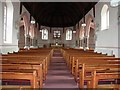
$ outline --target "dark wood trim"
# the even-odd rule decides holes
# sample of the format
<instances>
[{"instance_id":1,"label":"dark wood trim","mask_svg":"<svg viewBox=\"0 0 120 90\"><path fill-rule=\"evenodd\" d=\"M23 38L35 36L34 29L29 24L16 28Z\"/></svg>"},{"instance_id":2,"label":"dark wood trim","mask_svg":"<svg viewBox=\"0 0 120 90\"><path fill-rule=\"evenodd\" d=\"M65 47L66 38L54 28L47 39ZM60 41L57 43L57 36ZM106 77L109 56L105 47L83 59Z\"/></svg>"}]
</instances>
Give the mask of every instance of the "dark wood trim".
<instances>
[{"instance_id":1,"label":"dark wood trim","mask_svg":"<svg viewBox=\"0 0 120 90\"><path fill-rule=\"evenodd\" d=\"M95 6L94 4L93 11L93 15L95 19Z\"/></svg>"},{"instance_id":2,"label":"dark wood trim","mask_svg":"<svg viewBox=\"0 0 120 90\"><path fill-rule=\"evenodd\" d=\"M20 16L22 12L22 3L20 1Z\"/></svg>"}]
</instances>

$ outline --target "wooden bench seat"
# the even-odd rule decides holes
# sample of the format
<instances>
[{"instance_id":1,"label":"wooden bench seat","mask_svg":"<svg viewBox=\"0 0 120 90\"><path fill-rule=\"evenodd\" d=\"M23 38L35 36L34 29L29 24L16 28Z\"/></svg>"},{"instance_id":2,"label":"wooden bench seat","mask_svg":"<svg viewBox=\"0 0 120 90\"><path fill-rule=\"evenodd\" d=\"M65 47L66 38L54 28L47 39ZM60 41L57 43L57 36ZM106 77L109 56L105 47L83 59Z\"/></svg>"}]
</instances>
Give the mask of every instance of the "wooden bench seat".
<instances>
[{"instance_id":1,"label":"wooden bench seat","mask_svg":"<svg viewBox=\"0 0 120 90\"><path fill-rule=\"evenodd\" d=\"M11 58L15 58L13 57L18 58L29 58L27 59L31 58L29 59L34 58L46 58L48 60L46 60L48 65L49 65L51 58L50 54L6 54L8 55L3 55L2 54L1 59L5 59L8 58L6 59Z\"/></svg>"},{"instance_id":2,"label":"wooden bench seat","mask_svg":"<svg viewBox=\"0 0 120 90\"><path fill-rule=\"evenodd\" d=\"M43 75L44 77L42 64L38 65L34 65L22 64L3 64L1 65L2 67L2 71L7 70L11 71L12 70L16 70L25 69L23 70L28 69L33 69L37 70L38 79L40 88L44 87L43 86L43 77L44 79Z\"/></svg>"},{"instance_id":3,"label":"wooden bench seat","mask_svg":"<svg viewBox=\"0 0 120 90\"><path fill-rule=\"evenodd\" d=\"M4 89L11 89L12 87L13 90L16 89L27 89L25 88L29 89L33 87L25 85L24 86L22 85L17 86L19 85L3 85L1 86L0 87L1 90Z\"/></svg>"},{"instance_id":4,"label":"wooden bench seat","mask_svg":"<svg viewBox=\"0 0 120 90\"><path fill-rule=\"evenodd\" d=\"M96 64L90 65L92 64L87 64L84 63L78 67L82 67L79 69L79 74L80 72L79 76L79 80L80 84L79 84L82 89L84 86L84 81L87 80L91 80L92 75L94 74L91 74L95 71L98 73L104 73L102 72L107 73L109 72L110 73L116 72L115 73L117 72L117 75L119 71L120 72L118 67L120 66L120 65L113 65L115 64L111 65L104 65L106 64L102 65L103 64L100 65L99 63L99 66L95 65ZM88 72L89 72L89 74L85 74ZM89 76L90 79L88 79L88 77L89 75L90 77ZM87 79L86 77L87 75Z\"/></svg>"},{"instance_id":5,"label":"wooden bench seat","mask_svg":"<svg viewBox=\"0 0 120 90\"><path fill-rule=\"evenodd\" d=\"M1 68L2 66L2 71L0 75L2 75L5 77L0 78L4 80L4 79L21 79L30 80L32 86L30 87L35 88L42 88L43 82L46 78L47 71L53 51L54 50L50 49L48 50L29 50L31 51L27 50L27 51L25 50L17 52L7 54L7 55L5 54L0 56L0 61L2 65L0 65ZM36 72L36 78L33 83L32 79L33 81L32 77L33 72L32 74L32 72L27 72L29 71L35 70ZM22 73L23 77L21 76L23 78L20 78L20 74ZM13 76L13 78L9 78L12 76ZM28 76L28 78L26 77L24 76ZM6 76L9 75L8 77ZM30 76L31 74L31 78ZM39 86L38 84L39 82ZM18 75L18 78L17 77Z\"/></svg>"},{"instance_id":6,"label":"wooden bench seat","mask_svg":"<svg viewBox=\"0 0 120 90\"><path fill-rule=\"evenodd\" d=\"M68 63L67 61L69 68L71 68L74 62L74 60L78 59L78 58L82 60L82 59L86 60L90 58L91 60L95 58L101 58L103 60L109 59L113 60L111 59L115 57L102 56L100 55L83 55L79 56L71 56L70 60L68 60Z\"/></svg>"},{"instance_id":7,"label":"wooden bench seat","mask_svg":"<svg viewBox=\"0 0 120 90\"><path fill-rule=\"evenodd\" d=\"M37 75L36 70L33 69L29 70L31 69L27 70L18 70L14 71L16 70L10 71L11 70L6 71L8 70L1 72L0 71L0 76L3 76L1 77L0 77L1 81L3 79L13 79L22 80L20 79L25 80L30 80L31 86L33 88L40 88L38 87L37 76L36 78Z\"/></svg>"},{"instance_id":8,"label":"wooden bench seat","mask_svg":"<svg viewBox=\"0 0 120 90\"><path fill-rule=\"evenodd\" d=\"M120 76L120 72L111 72L107 73L109 72L101 73L97 73L95 69L92 73L92 75L91 79L88 84L88 88L98 88L99 85L98 84L99 80L107 80L114 79L115 80L120 79L119 74ZM118 84L113 84L116 86L118 86ZM118 89L120 89L120 87L115 87ZM85 77L84 81L86 79ZM101 84L101 86L102 86L102 85Z\"/></svg>"},{"instance_id":9,"label":"wooden bench seat","mask_svg":"<svg viewBox=\"0 0 120 90\"><path fill-rule=\"evenodd\" d=\"M18 63L19 62L20 64L22 64L22 61L25 64L26 63L26 64L28 63L29 64L31 62L35 64L37 64L37 63L40 64L39 61L43 61L44 60L44 65L43 66L44 66L45 70L44 71L47 73L47 70L48 70L48 66L50 62L46 56L33 56L31 55L31 56L28 55L28 56L27 55L21 55L19 56L19 55L14 55L14 56L4 56L2 57L2 63L14 63L17 62ZM28 60L26 61L26 60ZM45 59L45 60L44 59ZM29 60L29 61L28 61Z\"/></svg>"},{"instance_id":10,"label":"wooden bench seat","mask_svg":"<svg viewBox=\"0 0 120 90\"><path fill-rule=\"evenodd\" d=\"M72 73L75 77L75 80L77 80L79 68L79 66L83 64L84 63L90 66L97 66L95 67L99 66L103 65L101 66L106 65L114 65L112 64L116 65L119 65L120 63L120 61L115 61L114 62L112 58L110 62L110 57L107 61L106 57L104 61L104 58L96 57L97 58L92 58L88 57L90 58L79 58L73 63L72 68ZM116 58L116 60L118 60L118 58ZM118 68L118 67L117 66L117 68ZM114 59L114 60L115 60L115 59Z\"/></svg>"},{"instance_id":11,"label":"wooden bench seat","mask_svg":"<svg viewBox=\"0 0 120 90\"><path fill-rule=\"evenodd\" d=\"M43 73L44 81L46 78L47 70L48 68L46 62L46 60L44 58L40 60L41 59L33 59L25 60L27 59L23 60L25 59L19 59L15 58L17 59L6 59L1 61L3 65L4 64L23 64L34 65L38 65L38 67L41 63L43 66Z\"/></svg>"},{"instance_id":12,"label":"wooden bench seat","mask_svg":"<svg viewBox=\"0 0 120 90\"><path fill-rule=\"evenodd\" d=\"M113 57L101 57L101 56L98 57L98 56L95 56L93 57L93 56L92 57L91 56L87 56L87 57L73 57L73 60L71 60L69 67L71 68L72 71L72 75L75 68L75 66L78 66L78 62L79 64L83 62L84 63L85 61L86 63L94 63L94 64L97 64L98 63L99 64L99 63L102 63L103 64L103 63L106 63L107 60L112 60L112 61L118 60L119 59L120 60L120 58L113 58ZM97 60L99 60L98 62ZM94 61L94 60L96 60ZM95 62L95 63L94 62Z\"/></svg>"},{"instance_id":13,"label":"wooden bench seat","mask_svg":"<svg viewBox=\"0 0 120 90\"><path fill-rule=\"evenodd\" d=\"M120 75L120 71L118 67L120 66L120 58L116 58L113 56L107 56L107 54L96 53L94 52L88 51L86 52L82 50L68 49L69 50L65 49L60 50L62 51L63 55L66 60L67 64L71 70L73 75L75 76L75 78L76 82L79 76L79 84L80 88L84 88L84 84L86 80L87 82L87 88L97 88L99 87L98 83L100 80L104 80L104 79L108 81L108 80L113 79L120 79L118 76ZM117 87L118 90L118 85L116 84L115 83L114 87ZM96 82L95 80L96 78Z\"/></svg>"}]
</instances>

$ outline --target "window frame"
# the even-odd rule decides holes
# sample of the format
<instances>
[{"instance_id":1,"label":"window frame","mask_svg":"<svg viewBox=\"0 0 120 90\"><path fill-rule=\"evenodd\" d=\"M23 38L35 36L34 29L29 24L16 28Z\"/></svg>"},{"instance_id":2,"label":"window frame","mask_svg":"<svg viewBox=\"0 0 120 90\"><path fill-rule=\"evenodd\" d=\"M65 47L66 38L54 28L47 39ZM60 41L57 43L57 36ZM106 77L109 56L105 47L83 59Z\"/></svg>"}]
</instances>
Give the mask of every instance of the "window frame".
<instances>
[{"instance_id":1,"label":"window frame","mask_svg":"<svg viewBox=\"0 0 120 90\"><path fill-rule=\"evenodd\" d=\"M3 25L4 23L3 28L3 34L4 32L3 36L4 34L3 39L3 43L6 44L11 44L12 43L13 35L13 21L14 9L13 5L11 1L9 2L5 1L7 2L4 2L4 6L3 5L4 13L3 11L4 14L3 15L5 15L5 14L6 13L6 19L5 20L5 16L4 16L3 23L4 21ZM5 12L5 9L4 9L6 6L6 12ZM6 26L5 24L6 22Z\"/></svg>"},{"instance_id":2,"label":"window frame","mask_svg":"<svg viewBox=\"0 0 120 90\"><path fill-rule=\"evenodd\" d=\"M4 29L3 27L4 32L3 30L4 34L3 38L4 42L8 40L5 40L8 38L6 37L7 31L7 6L5 2L4 9L4 22L3 20L4 24Z\"/></svg>"},{"instance_id":3,"label":"window frame","mask_svg":"<svg viewBox=\"0 0 120 90\"><path fill-rule=\"evenodd\" d=\"M108 30L109 28L109 8L107 4L104 4L101 11L101 31Z\"/></svg>"},{"instance_id":4,"label":"window frame","mask_svg":"<svg viewBox=\"0 0 120 90\"><path fill-rule=\"evenodd\" d=\"M73 34L72 29L68 28L66 30L66 40L68 41L72 40L73 37L72 36Z\"/></svg>"},{"instance_id":5,"label":"window frame","mask_svg":"<svg viewBox=\"0 0 120 90\"><path fill-rule=\"evenodd\" d=\"M41 39L44 40L48 40L49 37L48 36L49 34L48 29L44 28L42 29L41 30L41 34L42 32ZM45 32L46 30L47 32L46 31L47 37L45 39L45 34L44 36Z\"/></svg>"}]
</instances>

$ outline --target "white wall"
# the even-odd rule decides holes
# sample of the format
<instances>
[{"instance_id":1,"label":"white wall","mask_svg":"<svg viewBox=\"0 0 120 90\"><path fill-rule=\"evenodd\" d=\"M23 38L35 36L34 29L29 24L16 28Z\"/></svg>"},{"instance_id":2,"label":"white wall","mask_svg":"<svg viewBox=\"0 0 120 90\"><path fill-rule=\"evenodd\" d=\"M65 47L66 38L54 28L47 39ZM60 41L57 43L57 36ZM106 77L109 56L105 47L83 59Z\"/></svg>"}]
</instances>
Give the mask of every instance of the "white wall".
<instances>
[{"instance_id":1,"label":"white wall","mask_svg":"<svg viewBox=\"0 0 120 90\"><path fill-rule=\"evenodd\" d=\"M18 42L17 35L19 30L20 29L16 27L16 23L19 19L20 15L19 17L20 3L18 2L12 2L14 10L12 11L14 12L13 15L13 26L12 30L13 28L12 33L12 43L4 43L3 41L3 28L4 24L3 26L3 10L4 2L3 2L1 3L0 4L0 12L2 12L2 13L0 13L1 14L0 17L0 28L1 26L0 30L1 34L0 32L1 35L2 34L1 36L0 34L0 46L1 45L0 49L0 53L3 53L4 54L9 52L18 51Z\"/></svg>"},{"instance_id":2,"label":"white wall","mask_svg":"<svg viewBox=\"0 0 120 90\"><path fill-rule=\"evenodd\" d=\"M120 58L120 6L119 4L118 11L118 18L119 16L118 20L119 18L118 25L118 55Z\"/></svg>"},{"instance_id":3,"label":"white wall","mask_svg":"<svg viewBox=\"0 0 120 90\"><path fill-rule=\"evenodd\" d=\"M3 19L3 15L2 11L3 13L2 6L2 2L0 0L0 13L1 11L0 16L0 28L1 26L0 31L0 54L2 51L2 39L3 35L2 32L3 28L2 25L3 21L2 23Z\"/></svg>"},{"instance_id":4,"label":"white wall","mask_svg":"<svg viewBox=\"0 0 120 90\"><path fill-rule=\"evenodd\" d=\"M96 41L96 48L95 48L97 52L108 53L109 55L113 53L113 55L114 53L117 58L118 56L118 8L115 8L111 7L109 2L98 2L100 3L96 4L95 9L96 7L95 15L96 13L95 21L96 19L96 24L100 27L97 27L98 29L96 31L97 38ZM110 25L109 29L102 31L101 30L100 25L101 27L101 11L104 4L107 4L109 7L110 17L109 22L110 20L109 24L110 23L109 27Z\"/></svg>"}]
</instances>

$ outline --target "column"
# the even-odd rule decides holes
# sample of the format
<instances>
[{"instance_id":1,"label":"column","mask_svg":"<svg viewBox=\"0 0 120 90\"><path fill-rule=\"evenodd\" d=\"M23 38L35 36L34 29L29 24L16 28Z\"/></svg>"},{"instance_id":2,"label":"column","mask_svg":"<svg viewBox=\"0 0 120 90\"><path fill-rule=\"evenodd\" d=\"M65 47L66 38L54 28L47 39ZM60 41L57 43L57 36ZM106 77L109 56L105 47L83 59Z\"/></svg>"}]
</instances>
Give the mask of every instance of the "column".
<instances>
[{"instance_id":1,"label":"column","mask_svg":"<svg viewBox=\"0 0 120 90\"><path fill-rule=\"evenodd\" d=\"M83 44L81 45L83 45L83 49L86 50L86 38L84 36L83 40Z\"/></svg>"},{"instance_id":2,"label":"column","mask_svg":"<svg viewBox=\"0 0 120 90\"><path fill-rule=\"evenodd\" d=\"M35 45L37 49L38 47L38 41L36 37L35 41Z\"/></svg>"},{"instance_id":3,"label":"column","mask_svg":"<svg viewBox=\"0 0 120 90\"><path fill-rule=\"evenodd\" d=\"M37 40L34 36L34 38L31 38L31 44L30 48L38 48L37 44Z\"/></svg>"},{"instance_id":4,"label":"column","mask_svg":"<svg viewBox=\"0 0 120 90\"><path fill-rule=\"evenodd\" d=\"M84 50L90 49L89 48L89 38L90 37L86 36L84 38Z\"/></svg>"},{"instance_id":5,"label":"column","mask_svg":"<svg viewBox=\"0 0 120 90\"><path fill-rule=\"evenodd\" d=\"M34 38L31 38L31 44L30 48L34 48L35 47Z\"/></svg>"},{"instance_id":6,"label":"column","mask_svg":"<svg viewBox=\"0 0 120 90\"><path fill-rule=\"evenodd\" d=\"M30 36L27 34L25 34L25 44L24 49L29 49L30 47Z\"/></svg>"},{"instance_id":7,"label":"column","mask_svg":"<svg viewBox=\"0 0 120 90\"><path fill-rule=\"evenodd\" d=\"M89 37L87 35L86 40L86 49L89 49Z\"/></svg>"},{"instance_id":8,"label":"column","mask_svg":"<svg viewBox=\"0 0 120 90\"><path fill-rule=\"evenodd\" d=\"M81 38L79 44L80 42L80 47L79 45L80 49L83 49L83 45L82 44L83 40Z\"/></svg>"}]
</instances>

